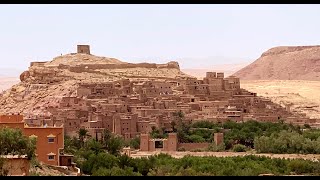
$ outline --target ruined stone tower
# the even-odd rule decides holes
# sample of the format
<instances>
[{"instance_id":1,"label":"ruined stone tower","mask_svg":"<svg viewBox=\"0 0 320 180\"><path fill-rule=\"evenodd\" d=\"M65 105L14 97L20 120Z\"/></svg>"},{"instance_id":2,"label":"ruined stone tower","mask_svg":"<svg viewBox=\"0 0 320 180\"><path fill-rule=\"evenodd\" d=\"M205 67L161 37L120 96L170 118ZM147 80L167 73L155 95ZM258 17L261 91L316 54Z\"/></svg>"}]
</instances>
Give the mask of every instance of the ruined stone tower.
<instances>
[{"instance_id":1,"label":"ruined stone tower","mask_svg":"<svg viewBox=\"0 0 320 180\"><path fill-rule=\"evenodd\" d=\"M77 53L91 54L90 53L90 46L88 45L77 45Z\"/></svg>"}]
</instances>

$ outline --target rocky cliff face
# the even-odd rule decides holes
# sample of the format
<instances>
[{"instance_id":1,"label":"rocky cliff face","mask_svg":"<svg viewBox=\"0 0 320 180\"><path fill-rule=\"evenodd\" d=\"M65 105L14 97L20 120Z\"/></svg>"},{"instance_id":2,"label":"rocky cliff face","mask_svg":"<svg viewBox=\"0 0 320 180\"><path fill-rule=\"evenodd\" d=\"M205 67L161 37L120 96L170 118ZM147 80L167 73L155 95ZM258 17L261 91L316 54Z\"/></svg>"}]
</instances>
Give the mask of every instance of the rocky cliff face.
<instances>
[{"instance_id":1,"label":"rocky cliff face","mask_svg":"<svg viewBox=\"0 0 320 180\"><path fill-rule=\"evenodd\" d=\"M241 79L248 80L320 80L320 46L285 46L279 47L272 48L262 54L260 58L255 61L237 72L233 74Z\"/></svg>"},{"instance_id":2,"label":"rocky cliff face","mask_svg":"<svg viewBox=\"0 0 320 180\"><path fill-rule=\"evenodd\" d=\"M78 54L75 53L57 57L51 61L43 62L32 62L29 69L21 73L20 78L21 82L15 85L10 89L4 92L0 97L0 114L12 113L35 114L43 114L48 113L45 109L52 107L57 107L61 98L66 97L74 96L79 83L100 83L114 81L123 79L138 80L145 80L152 79L159 80L182 79L190 76L180 71L179 64L173 61L166 64L156 64L144 63L136 64L128 63L112 58L108 58L85 54Z\"/></svg>"}]
</instances>

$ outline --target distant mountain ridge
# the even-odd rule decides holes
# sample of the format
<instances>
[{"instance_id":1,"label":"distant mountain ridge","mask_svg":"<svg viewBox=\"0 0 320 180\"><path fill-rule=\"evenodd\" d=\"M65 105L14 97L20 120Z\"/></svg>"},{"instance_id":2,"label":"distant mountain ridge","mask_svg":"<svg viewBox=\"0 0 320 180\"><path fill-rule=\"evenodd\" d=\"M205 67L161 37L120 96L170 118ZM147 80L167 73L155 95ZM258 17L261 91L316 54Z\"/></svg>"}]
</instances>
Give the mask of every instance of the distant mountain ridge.
<instances>
[{"instance_id":1,"label":"distant mountain ridge","mask_svg":"<svg viewBox=\"0 0 320 180\"><path fill-rule=\"evenodd\" d=\"M260 58L259 58L249 65L233 74L243 80L303 80L320 81L320 46L285 46L275 47L270 49L262 54Z\"/></svg>"},{"instance_id":2,"label":"distant mountain ridge","mask_svg":"<svg viewBox=\"0 0 320 180\"><path fill-rule=\"evenodd\" d=\"M215 69L221 69L223 66L223 68L228 65L247 64L245 63L249 64L250 60L250 59L245 58L233 57L213 56L211 57L189 58L179 58L174 61L176 61L180 63L182 69L206 69L210 68ZM228 69L230 69L230 66L228 66ZM239 70L236 68L235 68L235 69Z\"/></svg>"},{"instance_id":3,"label":"distant mountain ridge","mask_svg":"<svg viewBox=\"0 0 320 180\"><path fill-rule=\"evenodd\" d=\"M198 78L202 78L206 76L206 72L214 71L215 72L223 72L225 73L225 77L229 76L233 74L242 68L248 65L250 63L248 62L244 63L234 64L223 64L212 66L212 68L205 68L207 67L196 69L198 68L182 69L180 70L184 72L185 73L194 76Z\"/></svg>"}]
</instances>

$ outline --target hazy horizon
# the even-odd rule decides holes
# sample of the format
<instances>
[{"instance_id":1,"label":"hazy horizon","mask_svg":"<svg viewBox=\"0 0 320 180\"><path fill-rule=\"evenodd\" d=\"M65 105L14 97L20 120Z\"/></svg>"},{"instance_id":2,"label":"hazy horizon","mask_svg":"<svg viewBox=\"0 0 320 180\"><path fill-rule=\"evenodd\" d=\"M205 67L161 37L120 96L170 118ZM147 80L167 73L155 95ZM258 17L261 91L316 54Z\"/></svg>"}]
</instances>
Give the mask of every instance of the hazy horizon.
<instances>
[{"instance_id":1,"label":"hazy horizon","mask_svg":"<svg viewBox=\"0 0 320 180\"><path fill-rule=\"evenodd\" d=\"M315 45L320 44L320 23L313 19L320 15L319 5L221 5L217 4L205 5L200 4L178 5L88 5L0 5L0 20L3 24L0 35L1 45L2 64L0 68L27 69L31 61L46 61L60 55L75 52L77 44L90 44L92 54L101 56L112 57L128 62L139 62L143 61L161 63L173 60L178 60L182 68L191 68L197 65L232 64L253 61L259 57L263 52L273 47L279 46Z\"/></svg>"}]
</instances>

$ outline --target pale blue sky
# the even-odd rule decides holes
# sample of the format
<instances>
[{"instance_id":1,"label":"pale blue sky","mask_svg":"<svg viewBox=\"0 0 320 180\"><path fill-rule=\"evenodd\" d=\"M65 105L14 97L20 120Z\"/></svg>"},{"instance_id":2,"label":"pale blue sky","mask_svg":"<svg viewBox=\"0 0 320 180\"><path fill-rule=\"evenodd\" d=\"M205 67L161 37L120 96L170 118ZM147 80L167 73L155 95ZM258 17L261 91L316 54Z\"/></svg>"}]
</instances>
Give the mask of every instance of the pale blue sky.
<instances>
[{"instance_id":1,"label":"pale blue sky","mask_svg":"<svg viewBox=\"0 0 320 180\"><path fill-rule=\"evenodd\" d=\"M76 44L90 44L92 53L98 55L117 58L129 62L137 62L145 60L162 63L171 60L187 58L203 58L216 56L241 58L255 60L265 51L271 47L283 45L311 45L320 44L320 5L201 5L188 5L0 5L0 15L1 29L0 38L1 68L11 68L26 69L31 61L39 61L50 60L56 56L76 51Z\"/></svg>"}]
</instances>

